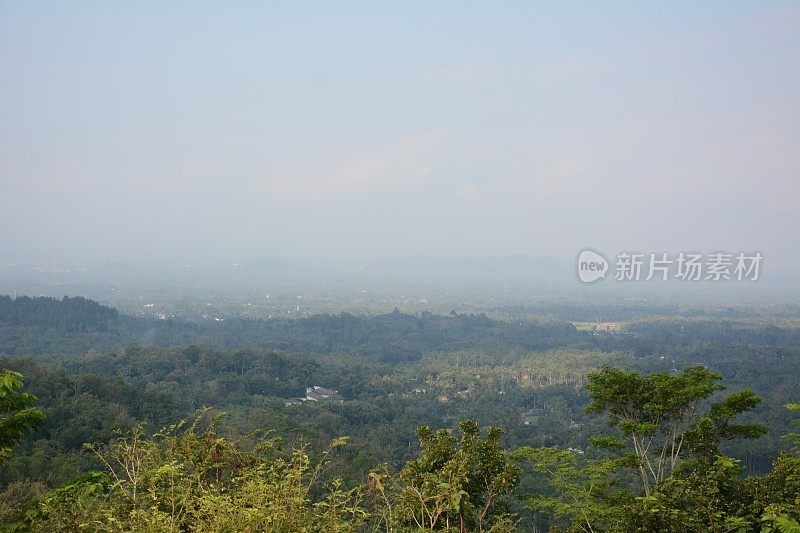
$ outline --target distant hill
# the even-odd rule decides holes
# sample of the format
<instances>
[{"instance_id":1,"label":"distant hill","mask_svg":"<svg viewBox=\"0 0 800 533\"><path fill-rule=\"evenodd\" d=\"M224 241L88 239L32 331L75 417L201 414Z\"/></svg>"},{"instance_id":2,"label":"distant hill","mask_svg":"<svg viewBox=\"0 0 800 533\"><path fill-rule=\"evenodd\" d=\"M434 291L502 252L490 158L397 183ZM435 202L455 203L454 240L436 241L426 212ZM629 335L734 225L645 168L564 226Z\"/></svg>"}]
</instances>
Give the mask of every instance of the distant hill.
<instances>
[{"instance_id":1,"label":"distant hill","mask_svg":"<svg viewBox=\"0 0 800 533\"><path fill-rule=\"evenodd\" d=\"M442 278L464 280L527 281L570 278L572 274L571 265L552 258L516 255L510 256L471 258L441 258L422 256L399 258L375 263L371 269L372 273L403 277L438 279Z\"/></svg>"}]
</instances>

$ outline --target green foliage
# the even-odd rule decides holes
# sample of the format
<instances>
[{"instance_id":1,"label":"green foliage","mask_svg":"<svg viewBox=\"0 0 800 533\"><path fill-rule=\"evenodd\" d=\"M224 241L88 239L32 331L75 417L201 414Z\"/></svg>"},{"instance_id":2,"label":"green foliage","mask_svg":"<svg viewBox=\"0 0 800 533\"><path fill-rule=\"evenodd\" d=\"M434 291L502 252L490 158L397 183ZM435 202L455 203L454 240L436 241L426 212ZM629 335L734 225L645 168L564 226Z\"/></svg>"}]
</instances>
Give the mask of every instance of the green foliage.
<instances>
[{"instance_id":1,"label":"green foliage","mask_svg":"<svg viewBox=\"0 0 800 533\"><path fill-rule=\"evenodd\" d=\"M606 367L590 374L587 387L591 401L586 411L592 413L608 413L610 425L615 426L637 459L635 466L645 495L650 495L654 487L668 478L684 456L691 452L711 460L716 456L720 441L736 438L756 438L767 432L763 426L730 423L733 418L755 407L761 401L752 391L743 390L705 408L703 404L716 392L725 389L720 382L722 376L703 367L688 367L676 375L660 372L644 375L638 372ZM594 441L605 447L611 446L619 449L620 441L613 441L605 437Z\"/></svg>"},{"instance_id":2,"label":"green foliage","mask_svg":"<svg viewBox=\"0 0 800 533\"><path fill-rule=\"evenodd\" d=\"M537 473L543 474L541 481L546 486L540 486L538 494L526 496L526 500L529 505L539 510L550 512L571 530L578 531L596 531L617 529L625 520L625 506L631 499L629 494L621 486L617 475L624 462L616 458L585 460L575 451L544 447L537 448L523 447L513 452L513 457L524 464L530 464Z\"/></svg>"},{"instance_id":3,"label":"green foliage","mask_svg":"<svg viewBox=\"0 0 800 533\"><path fill-rule=\"evenodd\" d=\"M800 449L800 433L793 432L784 436L786 439L791 440L793 444L796 449ZM800 414L800 403L790 403L785 405L786 409L787 409L791 412ZM794 419L793 422L794 425L800 425L800 419Z\"/></svg>"},{"instance_id":4,"label":"green foliage","mask_svg":"<svg viewBox=\"0 0 800 533\"><path fill-rule=\"evenodd\" d=\"M742 472L739 462L731 458L719 456L712 462L696 464L694 468L682 468L657 486L650 495L638 498L636 504L630 507L627 517L629 521L627 529L634 531L693 532L718 531L753 531L759 519L748 510L751 495L740 476Z\"/></svg>"},{"instance_id":5,"label":"green foliage","mask_svg":"<svg viewBox=\"0 0 800 533\"><path fill-rule=\"evenodd\" d=\"M613 530L789 529L798 519L798 452L779 453L791 419L779 407L794 399L800 344L800 327L787 321L765 325L753 320L647 320L631 324L624 333L580 332L564 321L501 321L478 315L323 315L294 320L183 321L125 317L102 318L102 310L88 305L83 312L71 301L38 301L21 316L0 322L0 353L33 355L39 360L0 357L0 366L24 373L26 389L36 394L48 420L19 442L0 470L0 530L13 523L24 529L162 530L168 526L202 530L275 529L285 522L295 529L336 529L340 523L362 522L362 529L401 531L418 528L415 518L425 517L426 527L497 531L554 528ZM506 446L525 448L515 455L524 472L503 477L502 470L482 469L505 484L485 489L479 477L482 449L462 440L454 421L465 418L503 428ZM615 434L599 435L605 420L585 414L587 374L602 364L620 366L601 392L589 399L613 420ZM143 428L164 426L204 405L214 405L230 413L223 432L208 418L191 430L189 423L151 435ZM280 398L299 396L313 383L338 388L346 403L312 402L286 408ZM455 428L453 434L428 429L418 448L413 429L420 425ZM310 486L274 479L299 469ZM350 443L326 454L330 441L340 434L352 435ZM722 371L735 394L720 395L718 373ZM709 369L678 371L683 366L701 364ZM765 430L755 422L770 426L770 435L753 442ZM264 429L287 440L263 439ZM518 489L503 493L516 476ZM479 514L490 498L489 508L482 522Z\"/></svg>"},{"instance_id":6,"label":"green foliage","mask_svg":"<svg viewBox=\"0 0 800 533\"><path fill-rule=\"evenodd\" d=\"M775 462L771 471L765 475L742 478L742 468L739 461L719 454L710 459L709 450L717 449L712 440L726 431L710 431L704 436L712 444L695 449L697 453L684 463L649 496L640 498L629 514L630 520L629 529L640 531L741 531L784 532L797 531L800 518L800 458L797 448L783 453ZM712 417L727 418L755 401L746 391L721 407L711 409ZM727 428L726 424L715 421L710 428ZM735 429L734 434L751 434L749 429Z\"/></svg>"},{"instance_id":7,"label":"green foliage","mask_svg":"<svg viewBox=\"0 0 800 533\"><path fill-rule=\"evenodd\" d=\"M345 490L337 479L323 484L319 478L329 461L328 453L345 443L343 439L336 440L317 462L313 461L304 449L296 449L283 454L276 439L259 440L247 448L219 433L220 415L209 419L204 412L192 424L178 423L148 438L139 427L107 447L90 447L105 466L105 471L88 474L67 485L46 493L34 501L23 517L6 527L35 531L196 531L211 532L260 530L277 532L354 531L366 520L367 514L360 504L362 494L357 489Z\"/></svg>"},{"instance_id":8,"label":"green foliage","mask_svg":"<svg viewBox=\"0 0 800 533\"><path fill-rule=\"evenodd\" d=\"M46 417L44 411L35 407L37 397L27 392L22 392L23 385L22 374L6 370L0 373L0 461L9 458L12 453L12 447L34 429L43 423Z\"/></svg>"},{"instance_id":9,"label":"green foliage","mask_svg":"<svg viewBox=\"0 0 800 533\"><path fill-rule=\"evenodd\" d=\"M655 439L664 433L659 421L678 418L683 410L666 398L645 407L628 404L616 409L621 427L627 412L645 413L619 429L623 439L596 435L592 451L525 446L510 454L501 447L503 431L494 426L483 432L474 420L459 423L460 434L423 426L418 429L420 452L393 476L385 466L370 473L366 486L347 487L341 479L327 475L334 451L344 448L347 438L336 438L318 456L301 446L286 451L280 439L251 436L232 438L219 428L223 417L204 410L191 422L178 422L151 436L139 425L115 438L111 444L86 446L104 468L47 492L39 485L16 484L0 493L0 526L3 530L44 532L55 531L200 531L343 532L367 530L393 532L429 530L507 533L518 528L509 497L518 485L525 468L537 483L535 491L522 497L526 505L552 516L551 527L575 531L676 532L733 531L795 532L800 519L800 448L783 453L766 476L743 477L740 461L720 454L719 443L729 438L759 436L763 431L757 426L733 424L733 419L759 403L753 392L745 390L711 403L697 405L698 413L679 436L686 443L679 463L648 492L637 492L628 474L641 466L641 459L627 439L634 433ZM690 403L710 389L700 386L682 397ZM639 398L654 398L642 384ZM656 430L641 429L640 424L657 426ZM646 384L649 376L632 376ZM659 376L656 390L666 381ZM717 391L716 377L708 375ZM672 413L661 418L651 413Z\"/></svg>"},{"instance_id":10,"label":"green foliage","mask_svg":"<svg viewBox=\"0 0 800 533\"><path fill-rule=\"evenodd\" d=\"M520 470L511 460L510 455L501 448L502 429L491 427L482 438L478 424L467 419L459 424L461 435L460 440L446 430L433 431L427 426L418 428L421 450L419 457L408 462L396 477L389 476L385 470L371 473L369 491L372 497L382 507L378 514L387 531L408 527L424 530L508 531L513 525L501 499L515 488L519 480Z\"/></svg>"},{"instance_id":11,"label":"green foliage","mask_svg":"<svg viewBox=\"0 0 800 533\"><path fill-rule=\"evenodd\" d=\"M0 524L13 522L18 515L23 511L28 503L47 491L47 487L43 483L26 481L10 483L0 494Z\"/></svg>"},{"instance_id":12,"label":"green foliage","mask_svg":"<svg viewBox=\"0 0 800 533\"><path fill-rule=\"evenodd\" d=\"M762 478L753 480L753 493L758 494L755 507L763 506L763 511L761 516L762 532L800 533L800 435L793 433L784 436L792 443L792 449L781 454L775 462L771 471ZM790 403L784 406L793 413L800 413L800 404ZM800 424L800 419L794 419L795 424Z\"/></svg>"},{"instance_id":13,"label":"green foliage","mask_svg":"<svg viewBox=\"0 0 800 533\"><path fill-rule=\"evenodd\" d=\"M16 446L14 455L4 463L0 473L0 485L27 480L34 480L57 486L98 467L92 457L83 451L83 444L87 442L107 443L121 430L127 431L138 423L146 423L154 427L160 427L181 417L182 413L171 399L127 384L119 380L110 380L87 374L70 375L47 368L28 359L6 358L0 356L0 367L8 367L23 373L26 389L36 394L38 406L46 412L47 419Z\"/></svg>"},{"instance_id":14,"label":"green foliage","mask_svg":"<svg viewBox=\"0 0 800 533\"><path fill-rule=\"evenodd\" d=\"M733 419L754 408L761 400L751 391L746 389L709 404L701 403L722 388L719 375L695 366L675 376L659 373L647 375L606 367L589 376L590 412L607 412L628 446L622 440L607 436L592 437L592 443L600 449L612 451L611 458L585 459L574 452L550 448L520 448L514 457L531 464L536 472L543 473L545 486L526 499L531 507L549 512L569 529L577 531L685 532L726 531L793 531L800 516L800 459L796 450L782 454L766 476L744 478L740 461L720 454L720 442L735 438L757 438L766 432L761 425L733 423ZM642 475L640 493L627 491L625 467L632 467ZM669 459L668 469L661 470L665 458ZM789 409L800 411L793 403ZM630 453L619 453L628 448Z\"/></svg>"},{"instance_id":15,"label":"green foliage","mask_svg":"<svg viewBox=\"0 0 800 533\"><path fill-rule=\"evenodd\" d=\"M685 436L689 450L693 456L712 462L720 455L720 443L733 439L756 439L766 434L767 430L762 424L734 424L731 420L756 407L762 401L751 390L746 389L730 395L719 402L713 403L707 413L702 416L695 424L686 431Z\"/></svg>"},{"instance_id":16,"label":"green foliage","mask_svg":"<svg viewBox=\"0 0 800 533\"><path fill-rule=\"evenodd\" d=\"M60 300L53 298L20 296L15 298L5 295L0 295L0 325L21 326L35 326L45 328L52 328L67 332L84 332L106 331L111 323L119 316L116 310L99 304L91 300L81 297L69 297L65 296Z\"/></svg>"},{"instance_id":17,"label":"green foliage","mask_svg":"<svg viewBox=\"0 0 800 533\"><path fill-rule=\"evenodd\" d=\"M517 485L520 471L500 445L502 431L491 427L483 436L475 422L462 421L460 440L443 430L419 429L422 451L395 477L385 471L372 473L368 486L372 511L367 510L361 487L347 489L340 479L325 479L332 453L346 444L347 438L336 438L316 460L303 448L284 451L278 438L258 439L247 445L224 436L218 428L222 417L204 410L192 423L180 422L148 437L139 425L109 446L86 446L106 468L101 472L91 472L59 488L40 494L29 502L0 517L3 529L14 531L134 531L138 532L175 531L221 532L238 531L303 532L350 532L365 527L389 531L416 529L505 532L515 528L503 500Z\"/></svg>"}]
</instances>

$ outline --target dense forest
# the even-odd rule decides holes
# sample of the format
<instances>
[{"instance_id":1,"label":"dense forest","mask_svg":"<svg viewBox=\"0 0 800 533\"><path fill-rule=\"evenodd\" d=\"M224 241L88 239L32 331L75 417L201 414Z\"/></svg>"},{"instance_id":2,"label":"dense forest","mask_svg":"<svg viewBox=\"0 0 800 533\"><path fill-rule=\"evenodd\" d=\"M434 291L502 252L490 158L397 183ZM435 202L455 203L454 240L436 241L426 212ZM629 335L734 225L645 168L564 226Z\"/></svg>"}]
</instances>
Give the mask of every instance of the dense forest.
<instances>
[{"instance_id":1,"label":"dense forest","mask_svg":"<svg viewBox=\"0 0 800 533\"><path fill-rule=\"evenodd\" d=\"M26 296L21 296L13 299L7 295L0 295L0 325L7 326L28 326L44 328L52 328L69 333L82 333L102 331L108 331L110 324L119 316L116 310L99 304L91 300L81 297L64 297L60 300L52 298L42 297L33 298Z\"/></svg>"},{"instance_id":2,"label":"dense forest","mask_svg":"<svg viewBox=\"0 0 800 533\"><path fill-rule=\"evenodd\" d=\"M82 298L1 298L0 368L9 370L2 383L0 433L13 425L0 468L0 518L5 529L46 531L87 529L104 531L219 530L317 531L446 529L471 531L548 530L624 531L791 530L798 517L798 458L791 423L797 400L800 327L786 318L752 320L669 315L629 321L614 330L585 330L555 318L496 320L482 315L388 314L375 316L319 315L305 319L187 321L132 318ZM311 385L337 389L344 401L299 401ZM13 422L18 414L33 416L26 425Z\"/></svg>"}]
</instances>

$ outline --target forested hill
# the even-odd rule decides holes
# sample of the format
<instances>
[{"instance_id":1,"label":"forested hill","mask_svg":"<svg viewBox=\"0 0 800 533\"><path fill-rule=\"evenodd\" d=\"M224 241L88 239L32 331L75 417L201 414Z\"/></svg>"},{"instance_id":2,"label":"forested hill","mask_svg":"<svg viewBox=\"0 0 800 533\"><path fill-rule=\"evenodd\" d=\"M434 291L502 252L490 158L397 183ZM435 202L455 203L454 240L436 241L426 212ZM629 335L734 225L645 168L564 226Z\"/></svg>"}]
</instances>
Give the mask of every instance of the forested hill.
<instances>
[{"instance_id":1,"label":"forested hill","mask_svg":"<svg viewBox=\"0 0 800 533\"><path fill-rule=\"evenodd\" d=\"M118 314L115 309L102 305L92 300L81 297L70 297L64 296L61 300L47 297L34 297L22 296L14 298L3 294L0 298L0 325L13 326L27 326L58 329L66 332L77 333L108 331L111 322L117 318Z\"/></svg>"},{"instance_id":2,"label":"forested hill","mask_svg":"<svg viewBox=\"0 0 800 533\"><path fill-rule=\"evenodd\" d=\"M515 322L494 320L482 315L451 314L447 316L425 313L417 316L396 312L375 316L358 316L347 314L321 314L306 318L280 318L267 320L236 318L217 320L190 321L126 316L85 298L58 299L2 296L0 300L0 353L40 357L84 355L89 349L114 351L130 343L165 347L201 344L229 350L247 346L316 354L333 353L363 356L389 363L419 360L424 353L465 349L491 350L500 346L524 350L547 349L566 345L586 337L570 323L552 320Z\"/></svg>"}]
</instances>

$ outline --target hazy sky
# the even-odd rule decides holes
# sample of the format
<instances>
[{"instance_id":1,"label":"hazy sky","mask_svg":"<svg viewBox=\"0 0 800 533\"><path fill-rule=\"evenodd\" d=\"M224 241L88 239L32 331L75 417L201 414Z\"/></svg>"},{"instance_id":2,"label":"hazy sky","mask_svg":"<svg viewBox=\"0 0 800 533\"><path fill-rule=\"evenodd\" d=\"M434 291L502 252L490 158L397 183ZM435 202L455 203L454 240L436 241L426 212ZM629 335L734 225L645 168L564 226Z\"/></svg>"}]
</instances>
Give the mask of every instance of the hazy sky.
<instances>
[{"instance_id":1,"label":"hazy sky","mask_svg":"<svg viewBox=\"0 0 800 533\"><path fill-rule=\"evenodd\" d=\"M521 254L572 258L582 248L652 251L762 251L772 265L800 266L800 4L796 2L577 3L491 2L238 2L0 2L0 257L164 262L239 261L270 254L298 260L325 257L361 260L408 255L471 256Z\"/></svg>"}]
</instances>

